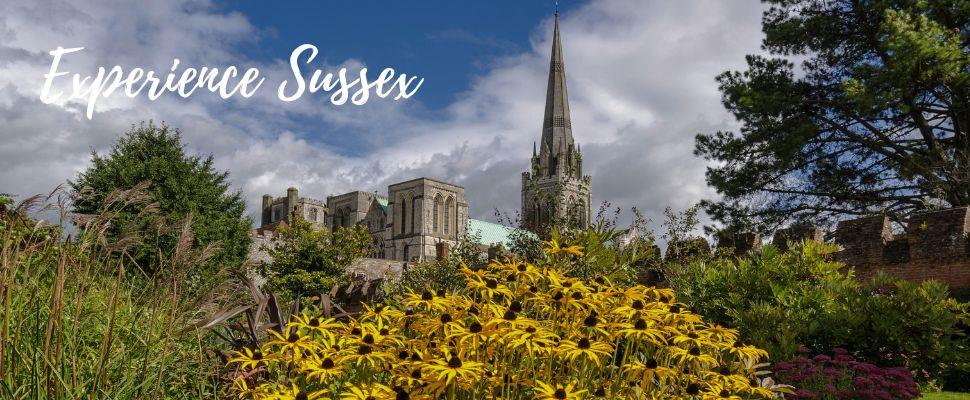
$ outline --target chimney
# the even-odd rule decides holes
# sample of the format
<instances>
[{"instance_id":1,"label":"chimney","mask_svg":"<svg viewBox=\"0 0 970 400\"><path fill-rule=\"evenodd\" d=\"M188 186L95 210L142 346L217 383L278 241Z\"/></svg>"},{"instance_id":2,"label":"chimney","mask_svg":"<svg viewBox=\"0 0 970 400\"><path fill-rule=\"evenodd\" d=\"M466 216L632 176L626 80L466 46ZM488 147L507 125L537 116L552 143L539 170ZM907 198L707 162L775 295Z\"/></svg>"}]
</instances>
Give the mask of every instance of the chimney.
<instances>
[{"instance_id":1,"label":"chimney","mask_svg":"<svg viewBox=\"0 0 970 400\"><path fill-rule=\"evenodd\" d=\"M447 259L449 256L449 243L445 242L437 242L436 245L436 258L439 260Z\"/></svg>"},{"instance_id":2,"label":"chimney","mask_svg":"<svg viewBox=\"0 0 970 400\"><path fill-rule=\"evenodd\" d=\"M298 189L294 187L287 188L287 203L286 216L284 217L288 223L293 224L292 216L296 213L297 209L297 203L299 198L298 193Z\"/></svg>"},{"instance_id":3,"label":"chimney","mask_svg":"<svg viewBox=\"0 0 970 400\"><path fill-rule=\"evenodd\" d=\"M271 195L267 194L263 194L262 201L261 226L264 226L272 222L271 220L272 214L272 203L273 199Z\"/></svg>"}]
</instances>

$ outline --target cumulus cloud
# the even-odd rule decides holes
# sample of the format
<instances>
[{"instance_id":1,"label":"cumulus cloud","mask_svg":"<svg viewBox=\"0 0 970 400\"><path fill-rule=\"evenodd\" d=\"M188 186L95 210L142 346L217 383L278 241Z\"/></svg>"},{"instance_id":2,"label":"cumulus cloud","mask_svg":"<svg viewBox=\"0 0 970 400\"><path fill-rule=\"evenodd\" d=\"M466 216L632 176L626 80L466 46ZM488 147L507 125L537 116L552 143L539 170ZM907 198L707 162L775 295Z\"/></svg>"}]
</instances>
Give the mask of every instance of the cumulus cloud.
<instances>
[{"instance_id":1,"label":"cumulus cloud","mask_svg":"<svg viewBox=\"0 0 970 400\"><path fill-rule=\"evenodd\" d=\"M284 104L275 99L275 87L263 87L255 98L226 101L211 95L180 99L169 96L154 102L115 96L99 104L95 118L86 120L81 103L46 105L37 99L50 58L47 52L56 47L86 46L85 56L68 59L64 69L89 72L101 65L145 66L166 70L176 56L189 65L233 65L258 68L274 83L288 75L287 60L256 61L240 58L237 46L256 43L263 34L241 14L229 12L206 1L150 2L135 8L123 3L66 0L0 4L0 192L41 193L74 176L88 164L90 151L105 151L120 132L145 119L163 120L182 129L191 151L214 154L218 168L230 170L234 187L244 193L252 216L263 192L281 195L287 186L298 186L305 195L322 197L351 190L384 191L388 183L426 175L465 185L473 217L491 219L495 210L514 215L519 206L520 173L527 169L533 141L539 141L552 26L550 18L537 22L528 50L496 59L452 103L437 111L424 108L418 96L407 102L373 101L362 107L333 107L321 95ZM664 207L684 208L714 194L704 183L705 162L692 156L694 134L732 128L734 121L722 108L714 77L723 70L743 67L743 54L759 52L761 5L756 2L723 2L640 0L593 0L560 17L574 133L583 150L586 172L593 176L594 202L607 201L620 208L638 207L651 219L660 220ZM328 68L362 68L362 63L352 60L322 60ZM456 32L428 34L442 40L485 40Z\"/></svg>"}]
</instances>

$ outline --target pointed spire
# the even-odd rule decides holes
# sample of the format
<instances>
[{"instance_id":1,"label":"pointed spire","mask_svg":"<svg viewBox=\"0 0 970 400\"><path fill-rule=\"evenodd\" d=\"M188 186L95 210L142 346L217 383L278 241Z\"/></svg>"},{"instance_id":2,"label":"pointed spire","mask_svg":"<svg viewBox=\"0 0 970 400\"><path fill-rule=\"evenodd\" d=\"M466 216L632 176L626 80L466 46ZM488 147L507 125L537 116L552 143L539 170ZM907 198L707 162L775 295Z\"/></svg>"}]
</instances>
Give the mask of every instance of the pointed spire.
<instances>
[{"instance_id":1,"label":"pointed spire","mask_svg":"<svg viewBox=\"0 0 970 400\"><path fill-rule=\"evenodd\" d=\"M554 35L551 56L542 136L543 150L547 148L555 154L565 151L573 145L568 99L559 26L558 9L555 16Z\"/></svg>"},{"instance_id":2,"label":"pointed spire","mask_svg":"<svg viewBox=\"0 0 970 400\"><path fill-rule=\"evenodd\" d=\"M536 157L537 153L536 148L536 143L534 140L533 145L533 157Z\"/></svg>"}]
</instances>

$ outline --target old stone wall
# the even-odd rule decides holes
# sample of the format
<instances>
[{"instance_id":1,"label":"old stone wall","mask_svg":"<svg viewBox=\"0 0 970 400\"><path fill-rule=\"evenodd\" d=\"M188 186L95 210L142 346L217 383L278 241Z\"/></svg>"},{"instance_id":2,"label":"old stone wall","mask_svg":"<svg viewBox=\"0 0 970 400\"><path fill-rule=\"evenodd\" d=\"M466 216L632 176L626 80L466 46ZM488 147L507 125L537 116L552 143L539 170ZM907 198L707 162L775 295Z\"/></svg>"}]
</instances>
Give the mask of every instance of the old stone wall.
<instances>
[{"instance_id":1,"label":"old stone wall","mask_svg":"<svg viewBox=\"0 0 970 400\"><path fill-rule=\"evenodd\" d=\"M880 271L905 279L918 281L937 280L944 282L954 291L963 292L970 290L970 206L917 213L906 222L904 233L894 233L893 226L887 216L874 216L842 221L838 224L833 236L840 249L834 256L838 260L854 268L857 279L869 279ZM772 243L784 250L789 242L805 239L823 241L823 233L820 228L812 226L801 226L780 230L775 233ZM720 234L718 248L734 248L739 255L760 245L760 237L748 234Z\"/></svg>"}]
</instances>

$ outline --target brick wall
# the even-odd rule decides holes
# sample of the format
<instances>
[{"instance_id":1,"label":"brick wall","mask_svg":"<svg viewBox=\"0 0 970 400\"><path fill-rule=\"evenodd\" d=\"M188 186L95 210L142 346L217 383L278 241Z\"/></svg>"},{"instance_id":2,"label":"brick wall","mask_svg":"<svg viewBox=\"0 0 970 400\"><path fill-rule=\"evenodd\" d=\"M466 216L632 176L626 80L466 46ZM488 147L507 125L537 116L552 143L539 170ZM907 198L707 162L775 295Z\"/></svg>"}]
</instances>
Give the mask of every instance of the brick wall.
<instances>
[{"instance_id":1,"label":"brick wall","mask_svg":"<svg viewBox=\"0 0 970 400\"><path fill-rule=\"evenodd\" d=\"M858 279L868 279L880 271L905 279L919 281L932 279L947 283L952 291L958 293L970 293L970 207L961 207L914 214L907 223L904 233L894 234L889 217L877 216L840 221L834 234L834 240L841 249L834 255L836 259L854 268ZM776 231L771 243L782 249L787 248L787 243L804 239L823 241L822 229L812 226L799 226ZM759 246L760 238L752 235L720 234L718 248L734 248L737 255Z\"/></svg>"},{"instance_id":2,"label":"brick wall","mask_svg":"<svg viewBox=\"0 0 970 400\"><path fill-rule=\"evenodd\" d=\"M945 282L953 289L962 290L970 289L970 208L962 207L914 214L906 224L905 233L893 234L889 219L884 216L870 217L840 222L835 233L835 241L843 248L835 255L839 260L855 267L858 278L866 279L881 271L903 278L917 281L933 279Z\"/></svg>"}]
</instances>

